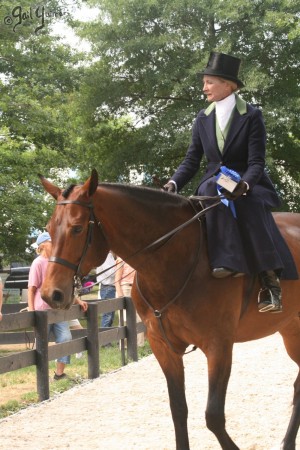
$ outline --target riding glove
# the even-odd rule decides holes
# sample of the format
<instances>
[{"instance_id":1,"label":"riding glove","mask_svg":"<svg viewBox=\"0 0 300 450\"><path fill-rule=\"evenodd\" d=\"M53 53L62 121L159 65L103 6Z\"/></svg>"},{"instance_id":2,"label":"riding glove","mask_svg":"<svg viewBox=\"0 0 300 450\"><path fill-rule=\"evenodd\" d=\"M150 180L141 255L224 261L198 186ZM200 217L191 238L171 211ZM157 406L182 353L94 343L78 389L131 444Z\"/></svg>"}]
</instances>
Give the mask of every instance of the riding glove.
<instances>
[{"instance_id":1,"label":"riding glove","mask_svg":"<svg viewBox=\"0 0 300 450\"><path fill-rule=\"evenodd\" d=\"M239 197L246 193L249 188L249 184L242 180L240 180L233 191L232 193L224 191L223 194L227 199L231 200L235 200Z\"/></svg>"},{"instance_id":2,"label":"riding glove","mask_svg":"<svg viewBox=\"0 0 300 450\"><path fill-rule=\"evenodd\" d=\"M168 183L163 186L163 190L164 190L170 193L176 193L177 190L176 187L175 183L169 181Z\"/></svg>"}]
</instances>

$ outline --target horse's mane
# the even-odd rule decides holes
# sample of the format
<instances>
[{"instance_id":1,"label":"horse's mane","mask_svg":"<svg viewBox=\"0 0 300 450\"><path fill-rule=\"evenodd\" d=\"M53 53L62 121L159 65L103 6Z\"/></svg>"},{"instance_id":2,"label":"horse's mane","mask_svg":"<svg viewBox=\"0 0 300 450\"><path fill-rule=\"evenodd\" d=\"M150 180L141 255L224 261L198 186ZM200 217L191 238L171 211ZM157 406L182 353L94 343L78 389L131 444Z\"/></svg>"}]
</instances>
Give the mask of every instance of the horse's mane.
<instances>
[{"instance_id":1,"label":"horse's mane","mask_svg":"<svg viewBox=\"0 0 300 450\"><path fill-rule=\"evenodd\" d=\"M159 189L143 186L139 186L127 184L116 183L112 183L104 182L106 183L101 183L97 186L101 189L102 188L115 189L126 194L132 196L137 199L160 202L167 203L173 203L178 206L182 205L183 206L188 203L188 199L180 195L171 194Z\"/></svg>"},{"instance_id":2,"label":"horse's mane","mask_svg":"<svg viewBox=\"0 0 300 450\"><path fill-rule=\"evenodd\" d=\"M162 190L144 186L139 186L121 183L115 183L103 182L98 185L98 188L104 188L117 190L121 193L134 197L136 200L140 199L144 201L154 202L171 203L178 206L182 205L183 206L187 204L188 200L185 196L170 194ZM67 199L73 190L78 185L74 184L71 184L62 192L62 196Z\"/></svg>"}]
</instances>

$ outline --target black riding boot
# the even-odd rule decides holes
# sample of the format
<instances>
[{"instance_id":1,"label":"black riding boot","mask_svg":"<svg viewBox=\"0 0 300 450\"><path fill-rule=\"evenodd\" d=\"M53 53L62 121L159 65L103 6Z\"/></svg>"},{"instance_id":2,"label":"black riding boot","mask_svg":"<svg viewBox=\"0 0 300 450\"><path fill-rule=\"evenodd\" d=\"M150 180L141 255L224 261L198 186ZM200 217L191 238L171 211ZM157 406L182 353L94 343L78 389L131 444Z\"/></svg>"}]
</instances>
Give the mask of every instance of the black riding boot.
<instances>
[{"instance_id":1,"label":"black riding boot","mask_svg":"<svg viewBox=\"0 0 300 450\"><path fill-rule=\"evenodd\" d=\"M258 308L260 312L265 312L269 311L273 313L277 313L282 312L281 289L279 279L274 271L264 271L259 274L259 277L262 287L258 295Z\"/></svg>"}]
</instances>

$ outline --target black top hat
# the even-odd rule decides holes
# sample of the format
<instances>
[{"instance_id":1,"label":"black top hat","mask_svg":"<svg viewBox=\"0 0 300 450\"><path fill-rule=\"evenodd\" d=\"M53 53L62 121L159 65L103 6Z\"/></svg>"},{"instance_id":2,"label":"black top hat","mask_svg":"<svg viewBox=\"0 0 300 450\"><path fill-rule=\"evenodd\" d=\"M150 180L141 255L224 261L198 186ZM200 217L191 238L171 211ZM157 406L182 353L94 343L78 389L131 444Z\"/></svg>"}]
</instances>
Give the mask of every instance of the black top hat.
<instances>
[{"instance_id":1,"label":"black top hat","mask_svg":"<svg viewBox=\"0 0 300 450\"><path fill-rule=\"evenodd\" d=\"M235 57L222 53L215 52L211 52L209 60L206 67L203 72L200 72L200 75L209 75L216 76L233 81L237 83L238 87L244 87L244 85L238 78L238 74L241 61L239 58Z\"/></svg>"}]
</instances>

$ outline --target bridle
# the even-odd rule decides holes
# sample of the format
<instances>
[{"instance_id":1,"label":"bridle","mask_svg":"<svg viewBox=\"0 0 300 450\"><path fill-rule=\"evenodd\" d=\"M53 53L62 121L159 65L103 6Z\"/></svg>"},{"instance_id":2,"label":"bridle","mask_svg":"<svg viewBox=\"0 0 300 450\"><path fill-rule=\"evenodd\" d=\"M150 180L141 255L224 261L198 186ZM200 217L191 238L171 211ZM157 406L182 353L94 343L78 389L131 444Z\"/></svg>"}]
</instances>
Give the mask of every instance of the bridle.
<instances>
[{"instance_id":1,"label":"bridle","mask_svg":"<svg viewBox=\"0 0 300 450\"><path fill-rule=\"evenodd\" d=\"M88 250L91 244L92 240L92 234L95 222L95 217L93 209L93 203L87 203L76 200L67 200L58 202L57 201L57 205L75 204L89 209L90 213L89 217L88 226L87 236L81 257L78 265L72 263L62 258L55 256L51 256L48 262L57 263L69 268L75 272L74 278L77 279L82 278L81 269L82 264Z\"/></svg>"},{"instance_id":2,"label":"bridle","mask_svg":"<svg viewBox=\"0 0 300 450\"><path fill-rule=\"evenodd\" d=\"M76 200L65 200L57 202L57 205L75 204L89 209L90 213L89 219L87 236L83 251L78 265L77 265L57 256L52 256L49 258L49 262L57 263L69 268L75 272L75 278L82 276L80 269L89 247L90 247L92 240L92 234L95 222L95 217L92 203L87 203ZM222 196L192 196L189 201L196 200L200 202L207 200L216 200L213 204L201 210L190 219L167 233L145 247L137 251L133 254L127 257L126 260L128 260L139 254L152 248L162 243L193 222L206 214L208 210L212 209L220 203ZM101 227L101 222L97 220L97 225Z\"/></svg>"},{"instance_id":3,"label":"bridle","mask_svg":"<svg viewBox=\"0 0 300 450\"><path fill-rule=\"evenodd\" d=\"M81 266L92 241L92 234L95 222L95 217L92 203L87 203L76 200L67 200L58 202L57 205L75 204L89 209L90 213L88 225L87 237L81 257L78 265L72 263L62 258L54 256L50 257L49 262L57 263L74 270L75 287L79 285L81 276ZM139 285L138 276L136 278L136 285L140 296L148 307L151 310L158 321L159 327L166 342L173 352L179 353L174 347L168 338L164 329L162 321L162 313L173 304L185 289L193 274L197 264L201 250L201 239L200 239L195 258L183 285L177 293L161 310L155 310L142 293ZM207 211L213 208L219 204L222 197L218 196L214 197L208 197L204 196L198 197L194 196L190 198L190 202L195 210L191 200L195 199L200 202L207 200L217 200L213 204L201 210L190 219L148 245L144 248L139 250L126 259L129 259L166 241L187 226L196 220L205 215ZM197 349L194 345L192 350L185 352L186 354ZM101 224L98 220L96 225L101 226Z\"/></svg>"}]
</instances>

